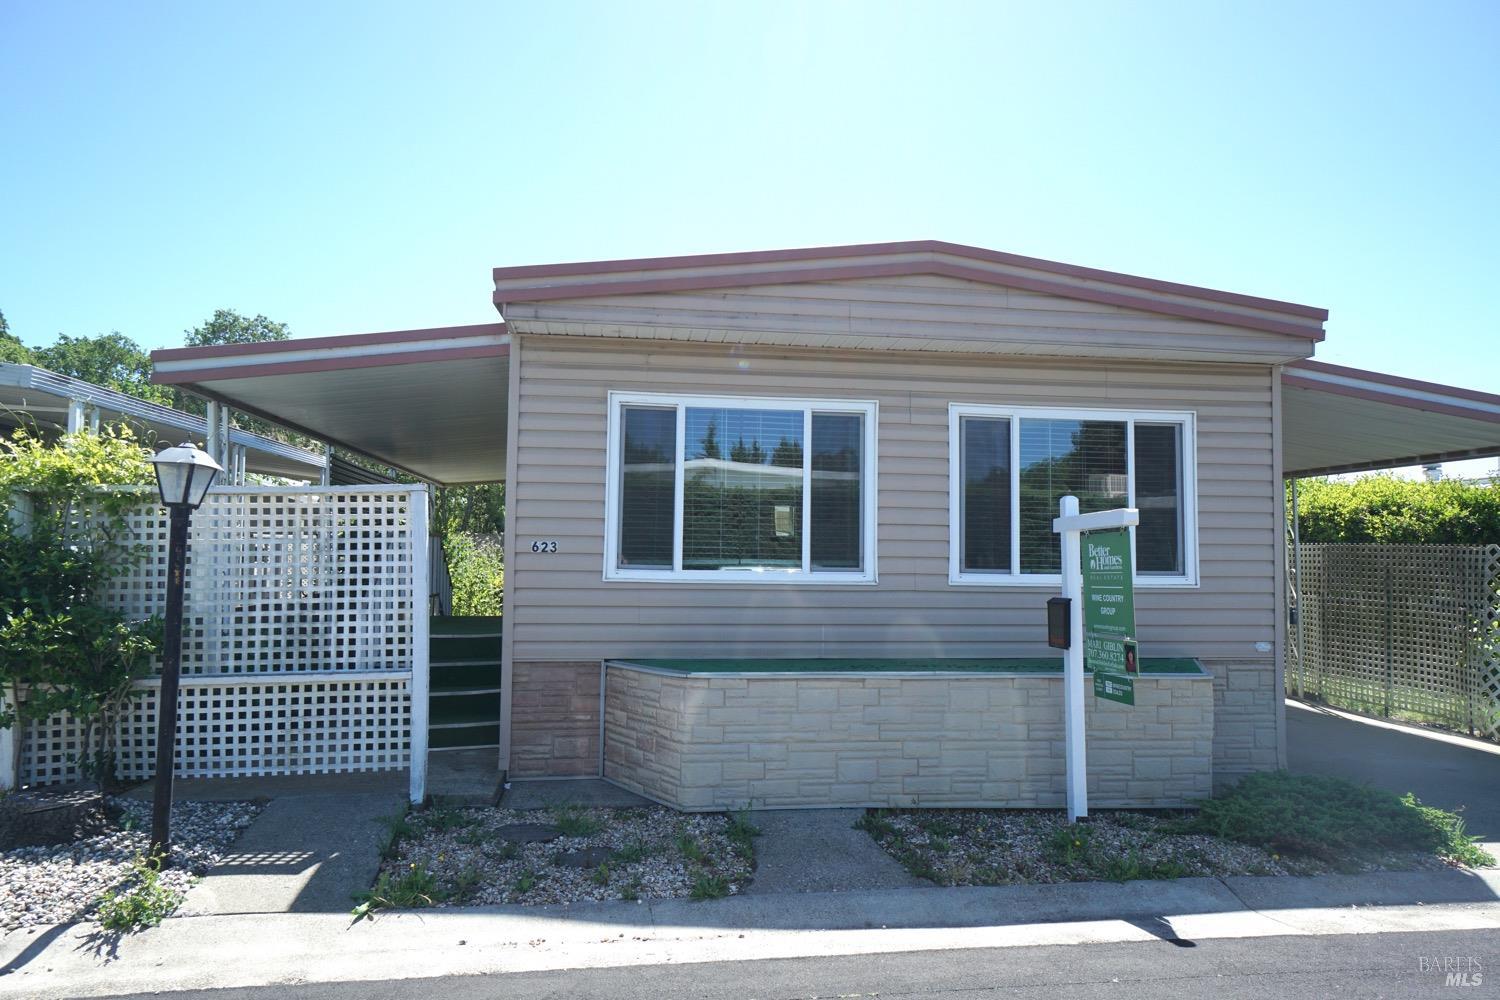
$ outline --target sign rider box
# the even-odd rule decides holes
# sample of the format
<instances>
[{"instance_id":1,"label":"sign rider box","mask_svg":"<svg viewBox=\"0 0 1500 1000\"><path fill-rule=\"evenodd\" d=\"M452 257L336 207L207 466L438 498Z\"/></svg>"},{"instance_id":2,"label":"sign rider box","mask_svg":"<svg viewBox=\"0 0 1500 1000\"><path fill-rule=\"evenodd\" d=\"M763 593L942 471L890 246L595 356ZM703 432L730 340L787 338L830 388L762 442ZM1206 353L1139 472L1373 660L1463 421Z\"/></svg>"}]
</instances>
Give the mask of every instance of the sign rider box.
<instances>
[{"instance_id":1,"label":"sign rider box","mask_svg":"<svg viewBox=\"0 0 1500 1000\"><path fill-rule=\"evenodd\" d=\"M1134 705L1133 675L1138 669L1133 598L1133 573L1128 530L1118 529L1084 533L1081 546L1085 667L1093 672L1095 696Z\"/></svg>"}]
</instances>

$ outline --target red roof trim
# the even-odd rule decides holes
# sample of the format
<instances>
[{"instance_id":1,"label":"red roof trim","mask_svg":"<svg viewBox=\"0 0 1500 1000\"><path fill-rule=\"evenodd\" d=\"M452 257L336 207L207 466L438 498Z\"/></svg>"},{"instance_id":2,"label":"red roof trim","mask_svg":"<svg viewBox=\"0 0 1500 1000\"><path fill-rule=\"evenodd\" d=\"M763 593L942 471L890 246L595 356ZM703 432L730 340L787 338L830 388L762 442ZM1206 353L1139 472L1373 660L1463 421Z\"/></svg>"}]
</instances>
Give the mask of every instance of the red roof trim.
<instances>
[{"instance_id":1,"label":"red roof trim","mask_svg":"<svg viewBox=\"0 0 1500 1000\"><path fill-rule=\"evenodd\" d=\"M155 384L184 385L192 386L202 382L258 377L272 375L290 375L335 370L351 370L386 366L506 356L509 352L509 344L475 346L474 347L402 352L352 357L341 357L210 368L199 368L165 372L153 370L150 381Z\"/></svg>"},{"instance_id":2,"label":"red roof trim","mask_svg":"<svg viewBox=\"0 0 1500 1000\"><path fill-rule=\"evenodd\" d=\"M998 273L941 261L907 262L900 261L817 268L595 282L565 285L545 285L521 289L496 290L492 297L498 309L511 302L526 302L718 288L754 286L918 274L933 274L980 282L1225 325L1262 330L1320 342L1325 337L1321 328L1186 303L1164 302L1135 295L1096 288L1074 286L1045 279Z\"/></svg>"},{"instance_id":3,"label":"red roof trim","mask_svg":"<svg viewBox=\"0 0 1500 1000\"><path fill-rule=\"evenodd\" d=\"M1442 394L1488 404L1500 406L1500 395L1380 373L1321 362L1308 359L1289 363L1287 367L1291 367L1383 384L1392 386Z\"/></svg>"},{"instance_id":4,"label":"red roof trim","mask_svg":"<svg viewBox=\"0 0 1500 1000\"><path fill-rule=\"evenodd\" d=\"M1392 393L1312 379L1284 371L1282 375L1282 385L1325 392L1361 399L1402 406L1408 408L1500 424L1500 413L1493 413ZM1419 383L1430 391L1447 391L1445 387L1427 383ZM1500 402L1492 398L1483 402Z\"/></svg>"},{"instance_id":5,"label":"red roof trim","mask_svg":"<svg viewBox=\"0 0 1500 1000\"><path fill-rule=\"evenodd\" d=\"M1152 291L1277 312L1325 322L1329 314L1326 309L1271 299L1183 284L940 241L914 241L649 258L503 267L492 269L493 280L592 275L711 266L729 266L836 258L918 253L944 254L986 262L1003 264ZM925 273L919 264L910 264L911 273ZM719 279L720 284L729 284L730 275ZM512 301L530 300L512 296Z\"/></svg>"},{"instance_id":6,"label":"red roof trim","mask_svg":"<svg viewBox=\"0 0 1500 1000\"><path fill-rule=\"evenodd\" d=\"M469 337L501 335L507 332L506 323L499 323L329 336L281 341L165 349L151 351L152 362L190 360L206 358L227 358L295 351L311 350Z\"/></svg>"}]
</instances>

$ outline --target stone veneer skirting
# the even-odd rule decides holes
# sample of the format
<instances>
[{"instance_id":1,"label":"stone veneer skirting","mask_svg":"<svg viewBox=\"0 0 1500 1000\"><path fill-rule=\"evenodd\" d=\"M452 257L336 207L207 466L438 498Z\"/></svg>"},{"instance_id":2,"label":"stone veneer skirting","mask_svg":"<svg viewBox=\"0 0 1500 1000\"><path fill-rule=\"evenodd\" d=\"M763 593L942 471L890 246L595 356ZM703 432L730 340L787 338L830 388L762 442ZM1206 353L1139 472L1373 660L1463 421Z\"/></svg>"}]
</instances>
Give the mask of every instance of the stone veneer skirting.
<instances>
[{"instance_id":1,"label":"stone veneer skirting","mask_svg":"<svg viewBox=\"0 0 1500 1000\"><path fill-rule=\"evenodd\" d=\"M626 788L684 810L834 806L857 807L1060 807L1064 801L1063 719L1060 674L812 675L724 675L679 673L610 662L605 679L604 777ZM1134 707L1086 697L1090 805L1096 807L1178 807L1212 794L1214 742L1214 680L1206 674L1139 676Z\"/></svg>"},{"instance_id":2,"label":"stone veneer skirting","mask_svg":"<svg viewBox=\"0 0 1500 1000\"><path fill-rule=\"evenodd\" d=\"M512 666L512 725L509 775L516 778L596 776L600 775L599 660L566 662L550 661L533 662L517 661Z\"/></svg>"}]
</instances>

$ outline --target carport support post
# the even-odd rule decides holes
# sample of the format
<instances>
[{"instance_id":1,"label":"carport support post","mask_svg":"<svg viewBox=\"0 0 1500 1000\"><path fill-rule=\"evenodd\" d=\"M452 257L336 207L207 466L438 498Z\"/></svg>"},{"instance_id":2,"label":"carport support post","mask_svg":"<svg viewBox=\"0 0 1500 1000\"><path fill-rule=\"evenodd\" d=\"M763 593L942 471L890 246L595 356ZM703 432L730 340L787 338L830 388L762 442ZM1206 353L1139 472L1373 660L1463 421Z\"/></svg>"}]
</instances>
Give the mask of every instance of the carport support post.
<instances>
[{"instance_id":1,"label":"carport support post","mask_svg":"<svg viewBox=\"0 0 1500 1000\"><path fill-rule=\"evenodd\" d=\"M425 802L429 751L430 633L431 604L429 556L431 549L429 538L429 494L426 486L414 486L409 497L409 523L412 570L413 645L411 678L409 684L410 726L409 801L416 806Z\"/></svg>"},{"instance_id":2,"label":"carport support post","mask_svg":"<svg viewBox=\"0 0 1500 1000\"><path fill-rule=\"evenodd\" d=\"M1088 816L1084 693L1083 610L1080 543L1081 531L1069 526L1061 531L1060 546L1062 595L1070 601L1069 644L1065 653L1063 674L1066 763L1066 806L1068 823L1073 823ZM1079 511L1077 497L1069 495L1061 498L1059 505L1060 520L1076 518Z\"/></svg>"}]
</instances>

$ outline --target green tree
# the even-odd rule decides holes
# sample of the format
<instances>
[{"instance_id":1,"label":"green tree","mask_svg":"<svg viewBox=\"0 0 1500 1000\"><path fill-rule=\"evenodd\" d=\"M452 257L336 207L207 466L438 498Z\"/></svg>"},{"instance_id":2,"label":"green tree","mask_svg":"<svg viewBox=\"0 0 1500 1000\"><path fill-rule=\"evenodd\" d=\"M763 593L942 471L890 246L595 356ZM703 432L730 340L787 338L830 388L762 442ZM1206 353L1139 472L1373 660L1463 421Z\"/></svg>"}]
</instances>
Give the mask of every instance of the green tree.
<instances>
[{"instance_id":1,"label":"green tree","mask_svg":"<svg viewBox=\"0 0 1500 1000\"><path fill-rule=\"evenodd\" d=\"M151 366L149 355L131 339L117 332L89 337L74 337L60 333L53 344L32 350L37 364L47 369L157 403L170 404L170 393L150 382Z\"/></svg>"},{"instance_id":2,"label":"green tree","mask_svg":"<svg viewBox=\"0 0 1500 1000\"><path fill-rule=\"evenodd\" d=\"M24 364L34 364L33 352L21 342L19 338L10 333L4 314L0 311L0 362L6 362Z\"/></svg>"},{"instance_id":3,"label":"green tree","mask_svg":"<svg viewBox=\"0 0 1500 1000\"><path fill-rule=\"evenodd\" d=\"M184 332L184 345L191 347L214 346L290 340L291 335L286 324L273 321L261 314L249 318L229 309L217 309L209 320L198 326Z\"/></svg>"}]
</instances>

